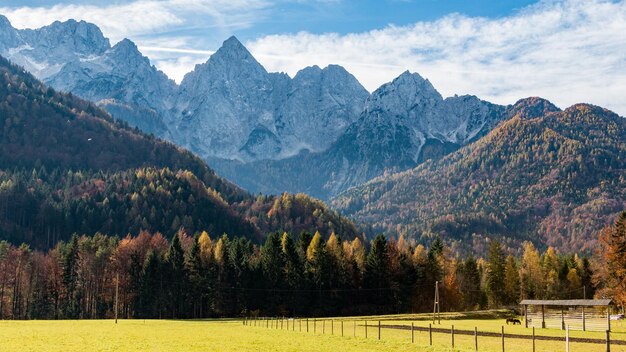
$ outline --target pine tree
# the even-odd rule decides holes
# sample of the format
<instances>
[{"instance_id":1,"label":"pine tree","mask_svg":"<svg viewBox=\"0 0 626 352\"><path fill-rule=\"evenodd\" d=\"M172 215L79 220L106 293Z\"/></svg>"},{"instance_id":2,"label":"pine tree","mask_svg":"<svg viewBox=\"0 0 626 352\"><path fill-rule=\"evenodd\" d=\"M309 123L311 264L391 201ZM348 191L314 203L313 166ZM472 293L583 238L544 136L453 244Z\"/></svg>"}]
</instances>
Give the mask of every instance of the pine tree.
<instances>
[{"instance_id":1,"label":"pine tree","mask_svg":"<svg viewBox=\"0 0 626 352\"><path fill-rule=\"evenodd\" d=\"M261 264L266 282L267 288L272 288L279 289L283 288L283 278L284 262L283 251L281 243L281 235L277 232L269 234L261 248Z\"/></svg>"},{"instance_id":2,"label":"pine tree","mask_svg":"<svg viewBox=\"0 0 626 352\"><path fill-rule=\"evenodd\" d=\"M185 254L182 248L180 240L180 231L173 238L167 253L166 258L168 277L167 279L169 288L167 298L170 305L171 318L184 318L186 297L188 285L187 284L187 277L185 269Z\"/></svg>"},{"instance_id":3,"label":"pine tree","mask_svg":"<svg viewBox=\"0 0 626 352\"><path fill-rule=\"evenodd\" d=\"M303 275L304 268L296 249L295 243L289 233L285 232L281 238L281 246L284 265L284 276L283 278L285 285L290 291L285 299L290 307L294 316L300 314L303 310L304 301L303 296L297 292L303 288L304 288Z\"/></svg>"},{"instance_id":4,"label":"pine tree","mask_svg":"<svg viewBox=\"0 0 626 352\"><path fill-rule=\"evenodd\" d=\"M464 305L466 310L470 310L479 309L482 301L483 301L481 287L480 283L481 279L476 261L473 256L469 255L466 259L459 267L460 285L460 290L463 294L464 300Z\"/></svg>"},{"instance_id":5,"label":"pine tree","mask_svg":"<svg viewBox=\"0 0 626 352\"><path fill-rule=\"evenodd\" d=\"M506 260L505 269L505 305L514 305L518 304L520 296L520 281L518 268L515 259L512 255L508 255Z\"/></svg>"},{"instance_id":6,"label":"pine tree","mask_svg":"<svg viewBox=\"0 0 626 352\"><path fill-rule=\"evenodd\" d=\"M364 277L364 284L365 288L369 289L371 294L369 296L376 312L383 311L385 306L391 303L389 299L390 279L390 262L387 245L387 240L382 234L375 237L371 244L370 250L367 256Z\"/></svg>"},{"instance_id":7,"label":"pine tree","mask_svg":"<svg viewBox=\"0 0 626 352\"><path fill-rule=\"evenodd\" d=\"M64 290L62 305L62 311L65 318L76 319L80 316L80 303L77 298L78 290L78 264L79 256L78 235L74 234L65 248L63 256L63 270L62 283Z\"/></svg>"},{"instance_id":8,"label":"pine tree","mask_svg":"<svg viewBox=\"0 0 626 352\"><path fill-rule=\"evenodd\" d=\"M163 266L162 259L156 251L149 251L143 266L139 296L139 317L144 318L162 318L164 300L163 293Z\"/></svg>"},{"instance_id":9,"label":"pine tree","mask_svg":"<svg viewBox=\"0 0 626 352\"><path fill-rule=\"evenodd\" d=\"M202 317L204 298L203 293L207 288L208 285L206 276L207 272L202 258L200 242L200 235L194 237L194 240L186 258L185 259L185 267L189 282L189 298L191 299L193 318L197 318Z\"/></svg>"},{"instance_id":10,"label":"pine tree","mask_svg":"<svg viewBox=\"0 0 626 352\"><path fill-rule=\"evenodd\" d=\"M492 239L488 250L487 263L487 292L490 304L493 307L500 307L505 301L505 263L504 252L500 243L497 239Z\"/></svg>"}]
</instances>

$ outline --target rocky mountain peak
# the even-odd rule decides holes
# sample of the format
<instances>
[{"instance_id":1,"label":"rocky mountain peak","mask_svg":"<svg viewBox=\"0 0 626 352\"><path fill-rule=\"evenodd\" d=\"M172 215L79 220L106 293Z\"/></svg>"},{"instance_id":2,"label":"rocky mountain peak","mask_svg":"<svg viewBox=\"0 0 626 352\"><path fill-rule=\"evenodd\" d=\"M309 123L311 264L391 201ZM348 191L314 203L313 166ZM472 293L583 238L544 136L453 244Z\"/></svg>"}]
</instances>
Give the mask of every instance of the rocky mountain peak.
<instances>
[{"instance_id":1,"label":"rocky mountain peak","mask_svg":"<svg viewBox=\"0 0 626 352\"><path fill-rule=\"evenodd\" d=\"M443 99L440 94L427 79L425 79L418 74L406 71L391 82L383 85L373 92L367 103L366 111L379 110L386 111L393 114L400 115L406 115L407 112L421 106L431 106L440 103Z\"/></svg>"},{"instance_id":2,"label":"rocky mountain peak","mask_svg":"<svg viewBox=\"0 0 626 352\"><path fill-rule=\"evenodd\" d=\"M109 52L110 59L114 61L118 65L122 64L125 66L135 67L143 64L150 65L149 59L141 54L137 47L135 43L130 40L125 38L114 46L113 46Z\"/></svg>"},{"instance_id":3,"label":"rocky mountain peak","mask_svg":"<svg viewBox=\"0 0 626 352\"><path fill-rule=\"evenodd\" d=\"M197 92L200 90L206 90L208 85L216 88L220 86L232 87L234 81L244 82L260 87L268 87L270 78L268 73L265 69L240 42L236 37L232 36L224 42L220 48L209 58L207 62L195 66L194 70L186 75L181 83L181 87L184 91L193 92ZM245 91L251 87L246 87Z\"/></svg>"},{"instance_id":4,"label":"rocky mountain peak","mask_svg":"<svg viewBox=\"0 0 626 352\"><path fill-rule=\"evenodd\" d=\"M10 22L7 17L1 14L0 15L0 28L4 28L8 27L13 28Z\"/></svg>"},{"instance_id":5,"label":"rocky mountain peak","mask_svg":"<svg viewBox=\"0 0 626 352\"><path fill-rule=\"evenodd\" d=\"M54 48L58 47L63 50L68 50L76 53L89 55L100 54L110 48L109 40L105 37L99 28L94 24L83 21L78 21L71 19L64 22L56 21L50 25L36 30L27 30L28 35L31 39L31 41L43 46L48 46Z\"/></svg>"},{"instance_id":6,"label":"rocky mountain peak","mask_svg":"<svg viewBox=\"0 0 626 352\"><path fill-rule=\"evenodd\" d=\"M17 35L17 31L12 26L10 22L6 16L0 15L0 52L2 52L9 48L11 48L19 45L19 39Z\"/></svg>"},{"instance_id":7,"label":"rocky mountain peak","mask_svg":"<svg viewBox=\"0 0 626 352\"><path fill-rule=\"evenodd\" d=\"M267 72L240 41L236 37L232 36L222 43L224 44L209 58L208 65L217 69L221 69L227 72L235 72L243 70L253 71L259 74L267 74Z\"/></svg>"}]
</instances>

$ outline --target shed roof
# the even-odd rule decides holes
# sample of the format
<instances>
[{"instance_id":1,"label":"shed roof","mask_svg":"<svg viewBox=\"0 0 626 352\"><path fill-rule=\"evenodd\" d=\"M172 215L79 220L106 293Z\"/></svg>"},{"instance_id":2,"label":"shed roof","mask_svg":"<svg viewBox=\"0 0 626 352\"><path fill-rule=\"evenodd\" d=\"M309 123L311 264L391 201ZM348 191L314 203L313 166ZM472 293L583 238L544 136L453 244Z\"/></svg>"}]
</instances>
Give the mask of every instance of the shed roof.
<instances>
[{"instance_id":1,"label":"shed roof","mask_svg":"<svg viewBox=\"0 0 626 352\"><path fill-rule=\"evenodd\" d=\"M525 299L520 302L521 305L532 305L555 306L608 306L612 304L612 299L582 299L560 300L535 300Z\"/></svg>"}]
</instances>

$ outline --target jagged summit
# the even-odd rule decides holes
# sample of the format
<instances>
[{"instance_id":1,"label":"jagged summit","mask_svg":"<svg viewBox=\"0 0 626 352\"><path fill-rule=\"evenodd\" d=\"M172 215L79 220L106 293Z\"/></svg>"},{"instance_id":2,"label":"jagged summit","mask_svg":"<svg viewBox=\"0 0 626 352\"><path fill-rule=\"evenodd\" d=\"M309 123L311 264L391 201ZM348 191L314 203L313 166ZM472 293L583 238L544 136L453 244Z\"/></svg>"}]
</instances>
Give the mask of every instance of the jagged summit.
<instances>
[{"instance_id":1,"label":"jagged summit","mask_svg":"<svg viewBox=\"0 0 626 352\"><path fill-rule=\"evenodd\" d=\"M0 15L0 28L5 27L9 27L13 28L11 23L7 17L1 14Z\"/></svg>"},{"instance_id":2,"label":"jagged summit","mask_svg":"<svg viewBox=\"0 0 626 352\"><path fill-rule=\"evenodd\" d=\"M423 78L419 74L406 71L390 82L385 84L373 92L366 104L365 112L382 111L389 117L407 117L412 116L416 118L424 115L426 111L432 111L437 109L436 106L443 103L443 99L439 92L435 89L429 81Z\"/></svg>"},{"instance_id":3,"label":"jagged summit","mask_svg":"<svg viewBox=\"0 0 626 352\"><path fill-rule=\"evenodd\" d=\"M27 41L43 48L47 48L48 53L54 52L58 50L77 53L85 55L101 54L110 48L110 44L109 39L105 38L99 27L94 24L83 21L78 21L71 19L64 22L56 21L50 25L34 30L23 30L23 36Z\"/></svg>"},{"instance_id":4,"label":"jagged summit","mask_svg":"<svg viewBox=\"0 0 626 352\"><path fill-rule=\"evenodd\" d=\"M151 65L148 58L142 55L135 43L130 40L126 38L119 42L110 49L109 55L110 59L114 60L117 64L124 63L125 66L134 67L143 64Z\"/></svg>"},{"instance_id":5,"label":"jagged summit","mask_svg":"<svg viewBox=\"0 0 626 352\"><path fill-rule=\"evenodd\" d=\"M237 37L233 35L224 41L222 45L222 48L230 50L235 50L248 51L246 47L239 41Z\"/></svg>"},{"instance_id":6,"label":"jagged summit","mask_svg":"<svg viewBox=\"0 0 626 352\"><path fill-rule=\"evenodd\" d=\"M208 63L219 64L217 63L226 64L232 64L233 66L249 64L248 65L261 68L265 71L265 70L257 61L248 50L235 36L231 36L230 38L223 42L222 46L209 58Z\"/></svg>"},{"instance_id":7,"label":"jagged summit","mask_svg":"<svg viewBox=\"0 0 626 352\"><path fill-rule=\"evenodd\" d=\"M17 31L11 24L7 17L0 15L0 54L4 51L9 48L15 47L20 45L21 43L20 39L18 38Z\"/></svg>"}]
</instances>

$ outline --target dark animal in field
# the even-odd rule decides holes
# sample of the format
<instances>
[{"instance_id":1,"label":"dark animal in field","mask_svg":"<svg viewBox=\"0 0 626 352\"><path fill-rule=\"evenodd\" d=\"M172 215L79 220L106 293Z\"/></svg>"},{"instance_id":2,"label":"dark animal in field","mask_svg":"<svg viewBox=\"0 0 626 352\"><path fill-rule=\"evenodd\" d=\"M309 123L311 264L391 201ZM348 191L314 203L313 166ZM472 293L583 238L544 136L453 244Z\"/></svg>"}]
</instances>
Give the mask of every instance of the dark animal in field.
<instances>
[{"instance_id":1,"label":"dark animal in field","mask_svg":"<svg viewBox=\"0 0 626 352\"><path fill-rule=\"evenodd\" d=\"M508 326L510 322L511 323L514 325L518 324L521 325L521 321L519 319L513 318L509 318L505 320Z\"/></svg>"}]
</instances>

